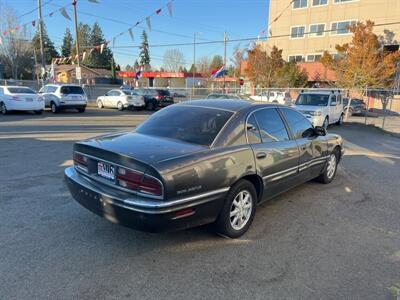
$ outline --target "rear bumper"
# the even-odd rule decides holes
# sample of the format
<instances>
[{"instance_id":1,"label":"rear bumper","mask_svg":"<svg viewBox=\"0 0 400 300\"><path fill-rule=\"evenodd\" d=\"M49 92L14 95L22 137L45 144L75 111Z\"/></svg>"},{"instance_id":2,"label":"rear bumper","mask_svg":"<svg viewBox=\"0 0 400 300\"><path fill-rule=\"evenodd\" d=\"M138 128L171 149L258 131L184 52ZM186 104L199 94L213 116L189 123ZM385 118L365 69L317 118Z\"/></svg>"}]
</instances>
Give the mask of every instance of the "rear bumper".
<instances>
[{"instance_id":1,"label":"rear bumper","mask_svg":"<svg viewBox=\"0 0 400 300\"><path fill-rule=\"evenodd\" d=\"M87 102L85 101L70 101L66 102L60 102L59 105L60 108L82 108L87 106Z\"/></svg>"},{"instance_id":2,"label":"rear bumper","mask_svg":"<svg viewBox=\"0 0 400 300\"><path fill-rule=\"evenodd\" d=\"M73 166L65 170L65 180L70 191L75 200L88 210L112 222L142 231L153 232L172 231L179 230L210 223L215 221L222 207L228 189L222 189L213 193L204 194L200 197L194 197L169 201L152 200L133 195L125 196L117 191L92 180L82 175L75 170ZM177 213L190 208L194 213L185 217L177 217Z\"/></svg>"},{"instance_id":3,"label":"rear bumper","mask_svg":"<svg viewBox=\"0 0 400 300\"><path fill-rule=\"evenodd\" d=\"M6 106L8 110L23 111L27 111L44 110L44 102L22 102L22 101L19 103L10 103L11 101L8 103L6 103Z\"/></svg>"}]
</instances>

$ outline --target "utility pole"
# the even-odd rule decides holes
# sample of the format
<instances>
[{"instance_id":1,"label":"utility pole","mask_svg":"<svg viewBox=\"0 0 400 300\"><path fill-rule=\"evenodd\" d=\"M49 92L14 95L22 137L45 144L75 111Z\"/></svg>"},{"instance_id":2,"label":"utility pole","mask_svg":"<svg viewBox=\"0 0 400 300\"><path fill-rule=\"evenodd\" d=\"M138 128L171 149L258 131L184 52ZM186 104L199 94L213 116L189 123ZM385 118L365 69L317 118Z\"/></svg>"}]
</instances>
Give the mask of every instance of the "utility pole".
<instances>
[{"instance_id":1,"label":"utility pole","mask_svg":"<svg viewBox=\"0 0 400 300\"><path fill-rule=\"evenodd\" d=\"M195 68L196 60L196 33L194 33L193 48L193 63L192 85L192 99L194 96L194 92L195 80L195 76L196 66Z\"/></svg>"},{"instance_id":2,"label":"utility pole","mask_svg":"<svg viewBox=\"0 0 400 300\"><path fill-rule=\"evenodd\" d=\"M226 64L227 60L227 34L228 33L224 32L224 78L223 76L224 80L223 83L224 91L225 93L226 81L226 74L227 68Z\"/></svg>"},{"instance_id":3,"label":"utility pole","mask_svg":"<svg viewBox=\"0 0 400 300\"><path fill-rule=\"evenodd\" d=\"M43 35L43 25L42 12L41 8L42 8L41 4L41 0L38 0L37 2L38 8L39 26L39 30L40 48L41 60L41 64L42 86L43 84L43 77L45 73L45 61L44 54Z\"/></svg>"},{"instance_id":4,"label":"utility pole","mask_svg":"<svg viewBox=\"0 0 400 300\"><path fill-rule=\"evenodd\" d=\"M76 5L77 7L77 0L73 0L74 11L74 15L75 33L75 40L77 63L79 69L80 67L80 60L79 47L78 30L77 12ZM81 84L81 80L79 77L78 82L79 80L79 85Z\"/></svg>"}]
</instances>

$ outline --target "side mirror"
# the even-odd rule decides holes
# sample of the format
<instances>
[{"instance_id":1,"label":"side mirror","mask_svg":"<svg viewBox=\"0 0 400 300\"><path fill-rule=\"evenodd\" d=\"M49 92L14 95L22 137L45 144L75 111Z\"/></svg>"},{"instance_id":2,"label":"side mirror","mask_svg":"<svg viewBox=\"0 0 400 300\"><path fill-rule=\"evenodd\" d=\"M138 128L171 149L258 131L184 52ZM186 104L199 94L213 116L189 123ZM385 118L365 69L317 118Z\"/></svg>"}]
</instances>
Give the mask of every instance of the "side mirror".
<instances>
[{"instance_id":1,"label":"side mirror","mask_svg":"<svg viewBox=\"0 0 400 300\"><path fill-rule=\"evenodd\" d=\"M325 136L327 133L326 129L324 127L320 126L315 126L314 129L314 134L317 136Z\"/></svg>"}]
</instances>

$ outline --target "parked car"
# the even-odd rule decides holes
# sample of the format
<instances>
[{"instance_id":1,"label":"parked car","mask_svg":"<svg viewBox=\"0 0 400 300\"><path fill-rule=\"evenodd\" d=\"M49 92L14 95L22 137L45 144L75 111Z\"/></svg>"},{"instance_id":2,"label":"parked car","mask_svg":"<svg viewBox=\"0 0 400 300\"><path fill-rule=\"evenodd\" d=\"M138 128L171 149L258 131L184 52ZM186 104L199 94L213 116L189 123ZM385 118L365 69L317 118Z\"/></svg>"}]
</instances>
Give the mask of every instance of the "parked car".
<instances>
[{"instance_id":1,"label":"parked car","mask_svg":"<svg viewBox=\"0 0 400 300\"><path fill-rule=\"evenodd\" d=\"M272 103L277 103L286 105L290 103L291 101L290 93L289 92L275 91L266 91L254 96L250 96L251 99L257 101L264 101Z\"/></svg>"},{"instance_id":2,"label":"parked car","mask_svg":"<svg viewBox=\"0 0 400 300\"><path fill-rule=\"evenodd\" d=\"M168 106L172 104L174 104L174 100L169 91L168 90L160 89L151 89L147 88L145 89L137 89L136 92L144 96L145 103L146 105L146 109L151 110L155 110L158 108L160 108Z\"/></svg>"},{"instance_id":3,"label":"parked car","mask_svg":"<svg viewBox=\"0 0 400 300\"><path fill-rule=\"evenodd\" d=\"M246 95L230 94L216 93L212 93L207 96L207 99L228 99L245 100L249 100L249 97L245 96Z\"/></svg>"},{"instance_id":4,"label":"parked car","mask_svg":"<svg viewBox=\"0 0 400 300\"><path fill-rule=\"evenodd\" d=\"M70 84L46 84L38 93L44 98L45 103L45 107L50 107L52 112L56 113L64 109L77 109L81 113L85 112L86 107L88 99L84 91L81 86Z\"/></svg>"},{"instance_id":5,"label":"parked car","mask_svg":"<svg viewBox=\"0 0 400 300\"><path fill-rule=\"evenodd\" d=\"M36 114L41 114L44 109L44 102L42 97L38 95L35 91L27 87L19 86L0 86L0 105L1 113L4 115L11 111L32 111Z\"/></svg>"},{"instance_id":6,"label":"parked car","mask_svg":"<svg viewBox=\"0 0 400 300\"><path fill-rule=\"evenodd\" d=\"M116 108L121 111L127 108L131 108L140 109L144 108L145 106L144 96L140 95L134 90L130 90L122 89L122 90L115 89L109 91L103 96L97 97L97 105L100 109L104 107L112 108Z\"/></svg>"},{"instance_id":7,"label":"parked car","mask_svg":"<svg viewBox=\"0 0 400 300\"><path fill-rule=\"evenodd\" d=\"M304 114L312 123L315 126L323 126L326 130L330 124L336 123L337 125L341 125L343 122L344 113L342 97L340 91L331 90L320 90L318 91L302 91L298 96L295 103L294 107Z\"/></svg>"},{"instance_id":8,"label":"parked car","mask_svg":"<svg viewBox=\"0 0 400 300\"><path fill-rule=\"evenodd\" d=\"M175 99L176 96L176 98L180 97L184 97L188 96L186 94L186 90L184 89L169 89L170 93Z\"/></svg>"},{"instance_id":9,"label":"parked car","mask_svg":"<svg viewBox=\"0 0 400 300\"><path fill-rule=\"evenodd\" d=\"M113 222L138 229L152 232L182 229L214 222L219 233L232 238L239 237L247 231L253 219L257 205L299 184L316 178L323 183L330 183L335 177L337 166L343 154L343 142L339 135L326 133L324 127L314 127L302 114L291 108L269 104L257 104L241 100L195 100L173 105L154 114L132 132L111 134L76 143L73 150L74 166L65 169L65 178L72 196L87 209Z\"/></svg>"},{"instance_id":10,"label":"parked car","mask_svg":"<svg viewBox=\"0 0 400 300\"><path fill-rule=\"evenodd\" d=\"M343 98L344 111L346 112L347 109L349 109L349 115L364 114L366 109L366 106L363 100L361 99L352 98L349 107L349 99L347 98Z\"/></svg>"}]
</instances>

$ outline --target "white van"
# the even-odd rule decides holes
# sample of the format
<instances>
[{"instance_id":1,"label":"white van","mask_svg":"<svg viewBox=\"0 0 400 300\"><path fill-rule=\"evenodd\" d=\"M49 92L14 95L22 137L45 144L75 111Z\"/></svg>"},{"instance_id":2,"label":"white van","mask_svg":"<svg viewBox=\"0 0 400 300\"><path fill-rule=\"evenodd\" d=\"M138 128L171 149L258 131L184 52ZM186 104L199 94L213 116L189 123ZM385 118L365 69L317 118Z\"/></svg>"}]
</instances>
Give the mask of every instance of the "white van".
<instances>
[{"instance_id":1,"label":"white van","mask_svg":"<svg viewBox=\"0 0 400 300\"><path fill-rule=\"evenodd\" d=\"M335 123L339 125L343 123L344 112L342 95L339 90L319 90L317 91L302 91L298 96L295 102L295 108L302 113L311 121L314 126L322 126L326 129L329 125Z\"/></svg>"}]
</instances>

